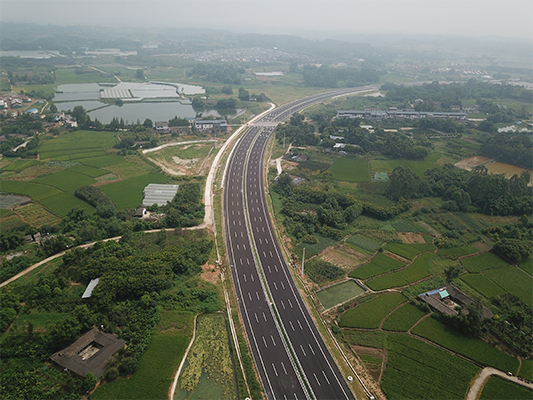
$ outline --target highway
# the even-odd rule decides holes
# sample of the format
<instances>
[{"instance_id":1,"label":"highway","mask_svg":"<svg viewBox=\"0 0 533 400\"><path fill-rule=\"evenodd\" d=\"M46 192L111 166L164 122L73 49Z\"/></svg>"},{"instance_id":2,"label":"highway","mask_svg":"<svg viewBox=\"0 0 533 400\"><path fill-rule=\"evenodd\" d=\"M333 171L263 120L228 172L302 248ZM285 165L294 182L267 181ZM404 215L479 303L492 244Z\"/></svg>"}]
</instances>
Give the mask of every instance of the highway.
<instances>
[{"instance_id":1,"label":"highway","mask_svg":"<svg viewBox=\"0 0 533 400\"><path fill-rule=\"evenodd\" d=\"M334 97L376 88L374 85L365 87L339 90L308 97L282 106L267 114L248 129L232 151L227 164L224 185L224 214L225 236L230 268L242 318L250 347L267 399L356 399L347 384L320 335L293 280L276 239L266 204L263 179L263 168L266 146L278 123L288 118L294 113L312 104Z\"/></svg>"}]
</instances>

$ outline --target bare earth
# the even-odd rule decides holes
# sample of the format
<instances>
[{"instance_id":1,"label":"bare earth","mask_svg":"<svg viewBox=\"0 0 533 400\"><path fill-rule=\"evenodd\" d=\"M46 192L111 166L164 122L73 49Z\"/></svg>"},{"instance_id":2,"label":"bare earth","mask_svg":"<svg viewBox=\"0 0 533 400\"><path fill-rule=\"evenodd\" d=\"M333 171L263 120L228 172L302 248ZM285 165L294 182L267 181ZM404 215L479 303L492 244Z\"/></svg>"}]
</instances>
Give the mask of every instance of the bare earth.
<instances>
[{"instance_id":1,"label":"bare earth","mask_svg":"<svg viewBox=\"0 0 533 400\"><path fill-rule=\"evenodd\" d=\"M471 170L475 167L479 165L487 162L491 160L490 158L481 156L475 156L460 161L455 164L456 167L470 171Z\"/></svg>"},{"instance_id":2,"label":"bare earth","mask_svg":"<svg viewBox=\"0 0 533 400\"><path fill-rule=\"evenodd\" d=\"M422 235L418 233L406 232L400 233L402 232L398 232L398 235L401 239L403 243L412 244L424 244L426 243L423 236Z\"/></svg>"}]
</instances>

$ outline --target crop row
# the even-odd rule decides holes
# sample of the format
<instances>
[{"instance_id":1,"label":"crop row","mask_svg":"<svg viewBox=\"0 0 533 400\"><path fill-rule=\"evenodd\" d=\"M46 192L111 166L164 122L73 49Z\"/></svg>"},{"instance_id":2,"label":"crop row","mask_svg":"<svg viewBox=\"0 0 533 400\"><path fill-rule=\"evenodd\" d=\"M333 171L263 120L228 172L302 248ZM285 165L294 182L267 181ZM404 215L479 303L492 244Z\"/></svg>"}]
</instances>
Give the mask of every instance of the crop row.
<instances>
[{"instance_id":1,"label":"crop row","mask_svg":"<svg viewBox=\"0 0 533 400\"><path fill-rule=\"evenodd\" d=\"M394 292L396 293L388 293L384 294L345 312L341 317L340 322L340 326L344 327L373 329L378 328L382 321L390 312L401 304L407 300L401 293Z\"/></svg>"},{"instance_id":2,"label":"crop row","mask_svg":"<svg viewBox=\"0 0 533 400\"><path fill-rule=\"evenodd\" d=\"M376 291L387 289L394 287L404 286L417 281L431 275L429 268L429 262L434 257L434 253L427 253L419 256L410 266L403 270L376 278L367 282L366 281L367 286Z\"/></svg>"},{"instance_id":3,"label":"crop row","mask_svg":"<svg viewBox=\"0 0 533 400\"><path fill-rule=\"evenodd\" d=\"M507 267L508 265L505 261L500 258L495 254L490 252L462 259L461 262L467 271L473 273L480 272L484 270Z\"/></svg>"},{"instance_id":4,"label":"crop row","mask_svg":"<svg viewBox=\"0 0 533 400\"><path fill-rule=\"evenodd\" d=\"M381 244L374 241L361 235L355 235L346 240L348 241L347 242L359 247L372 253L376 251L380 248Z\"/></svg>"},{"instance_id":5,"label":"crop row","mask_svg":"<svg viewBox=\"0 0 533 400\"><path fill-rule=\"evenodd\" d=\"M381 253L378 253L374 259L371 262L364 265L351 272L349 276L360 279L367 279L373 276L381 274L395 270L400 268L404 266L404 264L396 260Z\"/></svg>"},{"instance_id":6,"label":"crop row","mask_svg":"<svg viewBox=\"0 0 533 400\"><path fill-rule=\"evenodd\" d=\"M412 331L415 334L425 338L450 350L473 360L485 366L491 366L504 371L509 371L516 373L519 365L519 361L511 356L497 349L481 339L467 336L451 328L432 318L426 318L417 325Z\"/></svg>"},{"instance_id":7,"label":"crop row","mask_svg":"<svg viewBox=\"0 0 533 400\"><path fill-rule=\"evenodd\" d=\"M406 332L418 321L427 313L423 311L415 305L411 303L407 303L396 310L389 316L388 316L383 325L383 329L390 331Z\"/></svg>"}]
</instances>

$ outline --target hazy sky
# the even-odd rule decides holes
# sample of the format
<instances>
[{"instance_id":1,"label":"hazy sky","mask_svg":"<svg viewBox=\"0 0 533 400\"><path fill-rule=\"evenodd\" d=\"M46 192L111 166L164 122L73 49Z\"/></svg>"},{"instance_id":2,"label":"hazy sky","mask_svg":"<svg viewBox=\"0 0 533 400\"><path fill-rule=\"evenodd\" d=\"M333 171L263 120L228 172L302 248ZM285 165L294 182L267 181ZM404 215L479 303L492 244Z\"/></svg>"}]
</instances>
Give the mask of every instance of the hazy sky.
<instances>
[{"instance_id":1,"label":"hazy sky","mask_svg":"<svg viewBox=\"0 0 533 400\"><path fill-rule=\"evenodd\" d=\"M302 31L372 33L389 33L494 36L533 38L533 0L332 0L144 0L38 0L34 1L20 0L0 0L0 19L5 22L26 22L57 25L152 26L170 26L220 28L238 32L277 33L297 34Z\"/></svg>"}]
</instances>

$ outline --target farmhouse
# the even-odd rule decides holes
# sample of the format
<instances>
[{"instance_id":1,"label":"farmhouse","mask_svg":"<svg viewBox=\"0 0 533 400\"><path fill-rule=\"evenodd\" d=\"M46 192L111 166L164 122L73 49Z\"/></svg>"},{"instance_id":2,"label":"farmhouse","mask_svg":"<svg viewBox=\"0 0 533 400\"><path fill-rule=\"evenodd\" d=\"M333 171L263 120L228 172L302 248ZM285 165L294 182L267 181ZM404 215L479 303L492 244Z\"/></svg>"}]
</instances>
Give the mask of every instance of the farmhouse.
<instances>
[{"instance_id":1,"label":"farmhouse","mask_svg":"<svg viewBox=\"0 0 533 400\"><path fill-rule=\"evenodd\" d=\"M463 306L473 304L474 300L465 294L453 285L447 285L447 286L427 292L418 295L419 299L425 302L432 308L442 313L452 316L458 315L459 313L458 309ZM487 308L483 306L483 318L491 318L495 315Z\"/></svg>"},{"instance_id":2,"label":"farmhouse","mask_svg":"<svg viewBox=\"0 0 533 400\"><path fill-rule=\"evenodd\" d=\"M202 131L211 130L213 129L217 131L226 131L227 129L227 121L223 119L219 119L221 120L194 120L195 128L198 130Z\"/></svg>"},{"instance_id":3,"label":"farmhouse","mask_svg":"<svg viewBox=\"0 0 533 400\"><path fill-rule=\"evenodd\" d=\"M178 191L179 185L157 184L150 184L146 186L143 192L144 197L142 205L143 207L147 207L156 204L159 206L163 206L172 200Z\"/></svg>"},{"instance_id":4,"label":"farmhouse","mask_svg":"<svg viewBox=\"0 0 533 400\"><path fill-rule=\"evenodd\" d=\"M106 365L115 353L126 345L125 341L111 334L101 332L98 328L94 328L76 340L73 344L49 357L51 360L60 367L70 371L83 378L88 372L92 372L98 379L104 374Z\"/></svg>"}]
</instances>

